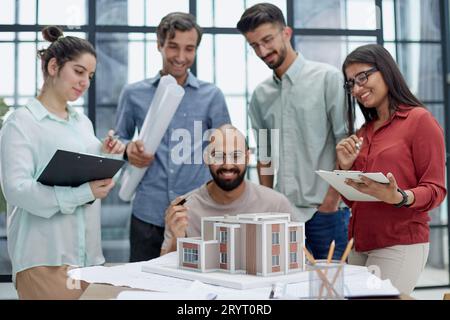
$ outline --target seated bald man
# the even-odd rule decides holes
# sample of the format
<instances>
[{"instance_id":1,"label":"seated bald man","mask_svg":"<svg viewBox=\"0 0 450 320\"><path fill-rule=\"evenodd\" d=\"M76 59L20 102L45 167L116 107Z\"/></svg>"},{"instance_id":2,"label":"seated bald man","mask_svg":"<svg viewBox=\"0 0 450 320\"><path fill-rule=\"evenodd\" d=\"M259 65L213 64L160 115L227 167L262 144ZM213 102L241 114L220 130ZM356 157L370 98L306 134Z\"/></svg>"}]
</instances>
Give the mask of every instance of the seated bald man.
<instances>
[{"instance_id":1,"label":"seated bald man","mask_svg":"<svg viewBox=\"0 0 450 320\"><path fill-rule=\"evenodd\" d=\"M224 125L214 131L211 137L211 141L205 151L204 160L208 165L213 179L202 186L181 197L175 199L166 211L164 240L161 250L161 255L177 250L177 237L195 237L201 235L201 218L211 216L235 215L241 213L260 213L271 212L292 213L293 210L289 201L284 195L264 186L255 184L245 179L245 175L249 159L249 150L245 138L241 132L231 125Z\"/></svg>"}]
</instances>

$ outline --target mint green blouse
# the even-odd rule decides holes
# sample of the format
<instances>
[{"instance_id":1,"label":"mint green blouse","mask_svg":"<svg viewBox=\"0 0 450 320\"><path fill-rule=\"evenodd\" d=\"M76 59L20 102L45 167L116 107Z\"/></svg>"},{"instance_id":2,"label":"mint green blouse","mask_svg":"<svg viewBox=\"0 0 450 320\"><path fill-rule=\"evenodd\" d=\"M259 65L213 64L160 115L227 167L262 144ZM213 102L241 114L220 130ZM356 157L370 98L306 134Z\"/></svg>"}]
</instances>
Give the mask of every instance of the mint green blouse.
<instances>
[{"instance_id":1,"label":"mint green blouse","mask_svg":"<svg viewBox=\"0 0 450 320\"><path fill-rule=\"evenodd\" d=\"M84 266L103 264L105 260L102 253L101 244L100 201L96 200L92 205L86 204L95 199L88 182L76 188L68 187L53 187L42 185L37 179L57 149L94 154L100 154L102 145L95 135L91 121L83 114L78 113L72 107L68 107L68 120L59 118L52 114L36 99L31 99L25 107L20 107L8 117L0 133L1 177L2 188L8 204L7 211L7 227L8 249L12 264L12 272L14 281L17 272L36 266L59 266L63 265Z\"/></svg>"}]
</instances>

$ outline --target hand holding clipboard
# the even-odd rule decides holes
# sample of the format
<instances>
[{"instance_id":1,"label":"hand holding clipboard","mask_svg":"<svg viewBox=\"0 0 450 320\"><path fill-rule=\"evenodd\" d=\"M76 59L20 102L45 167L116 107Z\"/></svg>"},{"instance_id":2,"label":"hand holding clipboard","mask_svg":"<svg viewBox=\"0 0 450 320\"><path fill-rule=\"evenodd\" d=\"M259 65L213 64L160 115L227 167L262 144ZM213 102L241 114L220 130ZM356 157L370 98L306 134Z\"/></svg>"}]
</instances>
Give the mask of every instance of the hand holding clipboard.
<instances>
[{"instance_id":1,"label":"hand holding clipboard","mask_svg":"<svg viewBox=\"0 0 450 320\"><path fill-rule=\"evenodd\" d=\"M388 178L384 174L380 172L372 173L364 173L360 171L353 171L339 170L329 171L319 170L315 172L325 180L335 189L342 195L349 200L354 201L380 201L380 200L372 196L359 191L346 183L346 180L349 179L353 180L357 182L362 182L361 175L376 182L381 183L389 184L390 182Z\"/></svg>"},{"instance_id":2,"label":"hand holding clipboard","mask_svg":"<svg viewBox=\"0 0 450 320\"><path fill-rule=\"evenodd\" d=\"M109 191L114 185L112 178L124 164L123 160L112 159L90 154L79 153L62 150L57 150L39 177L37 181L45 185L52 186L64 186L77 187L89 181L90 186L95 198L103 198L107 195Z\"/></svg>"}]
</instances>

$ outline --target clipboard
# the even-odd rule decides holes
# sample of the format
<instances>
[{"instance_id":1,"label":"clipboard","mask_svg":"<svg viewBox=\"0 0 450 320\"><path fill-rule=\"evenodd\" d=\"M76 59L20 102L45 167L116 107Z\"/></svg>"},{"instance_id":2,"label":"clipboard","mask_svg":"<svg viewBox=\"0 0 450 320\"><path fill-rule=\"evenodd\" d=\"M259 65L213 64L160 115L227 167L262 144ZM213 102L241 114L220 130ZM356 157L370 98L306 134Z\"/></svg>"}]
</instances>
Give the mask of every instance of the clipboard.
<instances>
[{"instance_id":1,"label":"clipboard","mask_svg":"<svg viewBox=\"0 0 450 320\"><path fill-rule=\"evenodd\" d=\"M39 177L37 181L48 186L64 186L77 187L87 182L104 179L111 178L118 172L125 162L124 160L112 159L100 156L89 154L72 152L58 149L53 156Z\"/></svg>"},{"instance_id":2,"label":"clipboard","mask_svg":"<svg viewBox=\"0 0 450 320\"><path fill-rule=\"evenodd\" d=\"M359 176L361 175L380 183L389 183L388 178L384 174L380 172L376 172L366 173L359 171L355 171L337 170L331 171L317 170L316 173L327 182L343 196L347 199L353 201L375 201L379 202L380 200L376 198L369 195L363 193L344 183L346 179L351 179L359 182L361 181Z\"/></svg>"}]
</instances>

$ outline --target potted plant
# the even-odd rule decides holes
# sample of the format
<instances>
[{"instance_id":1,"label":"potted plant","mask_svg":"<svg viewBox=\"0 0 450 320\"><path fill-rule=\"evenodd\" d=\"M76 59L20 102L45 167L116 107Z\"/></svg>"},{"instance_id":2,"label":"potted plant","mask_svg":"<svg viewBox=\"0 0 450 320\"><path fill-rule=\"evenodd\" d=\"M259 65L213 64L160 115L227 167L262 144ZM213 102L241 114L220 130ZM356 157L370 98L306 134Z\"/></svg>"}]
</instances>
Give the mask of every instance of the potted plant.
<instances>
[{"instance_id":1,"label":"potted plant","mask_svg":"<svg viewBox=\"0 0 450 320\"><path fill-rule=\"evenodd\" d=\"M2 126L5 114L9 111L9 107L5 103L3 98L0 98L0 131ZM6 212L6 202L4 198L3 193L0 185L0 213Z\"/></svg>"}]
</instances>

